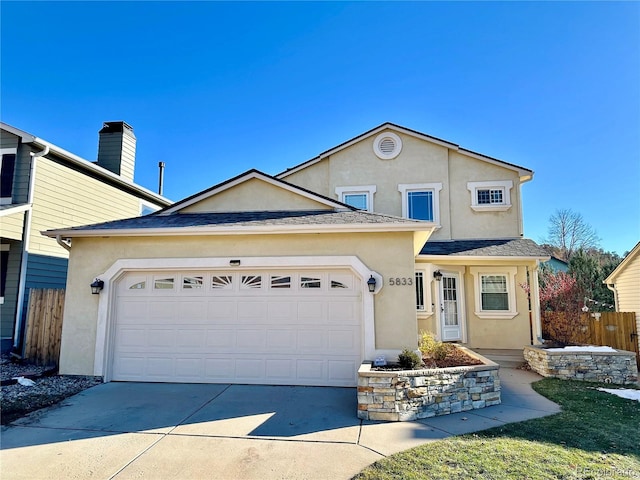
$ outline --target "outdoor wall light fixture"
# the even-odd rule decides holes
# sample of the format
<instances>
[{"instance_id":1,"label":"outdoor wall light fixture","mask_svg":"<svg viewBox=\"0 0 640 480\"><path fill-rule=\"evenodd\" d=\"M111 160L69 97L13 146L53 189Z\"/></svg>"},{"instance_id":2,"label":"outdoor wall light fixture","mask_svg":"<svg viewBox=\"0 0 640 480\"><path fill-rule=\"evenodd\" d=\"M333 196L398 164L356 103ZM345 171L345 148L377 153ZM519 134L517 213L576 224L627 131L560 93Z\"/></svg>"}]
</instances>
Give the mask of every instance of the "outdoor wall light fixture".
<instances>
[{"instance_id":1,"label":"outdoor wall light fixture","mask_svg":"<svg viewBox=\"0 0 640 480\"><path fill-rule=\"evenodd\" d=\"M233 259L229 261L229 265L232 266L239 266L241 265L241 261L238 259Z\"/></svg>"},{"instance_id":2,"label":"outdoor wall light fixture","mask_svg":"<svg viewBox=\"0 0 640 480\"><path fill-rule=\"evenodd\" d=\"M440 270L437 270L433 272L433 278L437 281L441 281L443 276L443 275Z\"/></svg>"},{"instance_id":3,"label":"outdoor wall light fixture","mask_svg":"<svg viewBox=\"0 0 640 480\"><path fill-rule=\"evenodd\" d=\"M367 282L367 284L369 292L373 293L375 291L376 285L376 279L371 275Z\"/></svg>"},{"instance_id":4,"label":"outdoor wall light fixture","mask_svg":"<svg viewBox=\"0 0 640 480\"><path fill-rule=\"evenodd\" d=\"M103 291L104 285L104 281L101 280L97 278L90 284L92 294L99 294L102 289Z\"/></svg>"}]
</instances>

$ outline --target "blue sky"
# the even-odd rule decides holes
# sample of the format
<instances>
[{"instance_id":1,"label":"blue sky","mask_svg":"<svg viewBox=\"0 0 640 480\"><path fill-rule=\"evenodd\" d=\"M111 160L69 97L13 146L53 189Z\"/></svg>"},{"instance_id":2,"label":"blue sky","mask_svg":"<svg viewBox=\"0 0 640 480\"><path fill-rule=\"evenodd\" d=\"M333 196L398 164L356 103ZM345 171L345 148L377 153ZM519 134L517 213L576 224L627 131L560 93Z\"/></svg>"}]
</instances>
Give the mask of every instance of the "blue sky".
<instances>
[{"instance_id":1,"label":"blue sky","mask_svg":"<svg viewBox=\"0 0 640 480\"><path fill-rule=\"evenodd\" d=\"M253 167L274 175L388 120L536 171L534 180L523 186L526 237L539 241L547 234L548 219L558 207L576 210L598 231L603 249L623 253L640 241L640 3L588 2L321 3L119 2L1 2L1 47L0 113L2 120L93 161L97 152L97 133L103 121L124 120L133 126L137 137L136 182L150 189L157 189L157 161L166 161L165 196L178 200Z\"/></svg>"}]
</instances>

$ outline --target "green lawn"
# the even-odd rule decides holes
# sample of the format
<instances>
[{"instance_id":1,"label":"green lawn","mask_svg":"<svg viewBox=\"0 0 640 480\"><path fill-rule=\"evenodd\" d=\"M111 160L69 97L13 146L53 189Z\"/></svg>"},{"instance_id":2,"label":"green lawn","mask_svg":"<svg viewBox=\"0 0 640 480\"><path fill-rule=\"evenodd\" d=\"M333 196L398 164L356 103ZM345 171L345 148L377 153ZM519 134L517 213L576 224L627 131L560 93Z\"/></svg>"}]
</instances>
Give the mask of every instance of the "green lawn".
<instances>
[{"instance_id":1,"label":"green lawn","mask_svg":"<svg viewBox=\"0 0 640 480\"><path fill-rule=\"evenodd\" d=\"M580 479L640 479L640 402L624 399L595 389L598 384L545 379L532 385L536 391L562 406L563 412L555 415L434 442L390 456L368 467L354 478L361 480L384 479Z\"/></svg>"}]
</instances>

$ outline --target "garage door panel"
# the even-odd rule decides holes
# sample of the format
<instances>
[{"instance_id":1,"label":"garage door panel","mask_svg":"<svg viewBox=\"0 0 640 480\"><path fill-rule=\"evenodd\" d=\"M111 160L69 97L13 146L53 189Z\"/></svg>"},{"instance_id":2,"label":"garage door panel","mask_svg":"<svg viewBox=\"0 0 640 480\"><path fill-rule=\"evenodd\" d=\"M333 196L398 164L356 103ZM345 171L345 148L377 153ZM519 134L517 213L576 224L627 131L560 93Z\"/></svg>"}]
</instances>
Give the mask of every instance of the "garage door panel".
<instances>
[{"instance_id":1,"label":"garage door panel","mask_svg":"<svg viewBox=\"0 0 640 480\"><path fill-rule=\"evenodd\" d=\"M116 343L124 348L129 348L131 347L135 348L144 347L147 345L147 332L145 328L129 328L123 327L117 331L116 336Z\"/></svg>"},{"instance_id":2,"label":"garage door panel","mask_svg":"<svg viewBox=\"0 0 640 480\"><path fill-rule=\"evenodd\" d=\"M207 333L205 328L196 328L192 329L181 329L177 332L176 341L176 345L179 349L188 348L194 349L197 348L201 348L205 346L206 334Z\"/></svg>"},{"instance_id":3,"label":"garage door panel","mask_svg":"<svg viewBox=\"0 0 640 480\"><path fill-rule=\"evenodd\" d=\"M353 372L357 370L358 366L355 361L351 360L328 360L328 376L329 380L337 383L346 382L353 378Z\"/></svg>"},{"instance_id":4,"label":"garage door panel","mask_svg":"<svg viewBox=\"0 0 640 480\"><path fill-rule=\"evenodd\" d=\"M228 381L233 379L235 374L235 362L233 359L225 358L207 358L205 361L205 380L216 381Z\"/></svg>"},{"instance_id":5,"label":"garage door panel","mask_svg":"<svg viewBox=\"0 0 640 480\"><path fill-rule=\"evenodd\" d=\"M183 301L177 302L178 305L179 319L186 323L201 323L205 324L208 322L207 313L207 305L205 299L198 301Z\"/></svg>"},{"instance_id":6,"label":"garage door panel","mask_svg":"<svg viewBox=\"0 0 640 480\"><path fill-rule=\"evenodd\" d=\"M175 376L186 379L190 379L193 381L198 381L202 379L204 375L204 359L200 358L183 358L178 357L175 361Z\"/></svg>"},{"instance_id":7,"label":"garage door panel","mask_svg":"<svg viewBox=\"0 0 640 480\"><path fill-rule=\"evenodd\" d=\"M174 299L168 299L157 297L153 297L148 300L148 310L147 317L139 319L149 323L156 324L160 321L167 320L172 320L177 317L178 307Z\"/></svg>"},{"instance_id":8,"label":"garage door panel","mask_svg":"<svg viewBox=\"0 0 640 480\"><path fill-rule=\"evenodd\" d=\"M236 341L236 330L228 329L208 329L206 336L206 346L216 348L227 348L231 349L235 347Z\"/></svg>"},{"instance_id":9,"label":"garage door panel","mask_svg":"<svg viewBox=\"0 0 640 480\"><path fill-rule=\"evenodd\" d=\"M218 321L223 320L234 321L237 316L237 300L225 299L209 298L207 308L208 308L207 315L208 319Z\"/></svg>"},{"instance_id":10,"label":"garage door panel","mask_svg":"<svg viewBox=\"0 0 640 480\"><path fill-rule=\"evenodd\" d=\"M297 342L298 348L304 351L318 351L326 348L325 331L318 329L306 329L297 331Z\"/></svg>"},{"instance_id":11,"label":"garage door panel","mask_svg":"<svg viewBox=\"0 0 640 480\"><path fill-rule=\"evenodd\" d=\"M265 362L265 376L267 380L273 382L278 381L282 382L294 378L295 371L293 359L275 358L277 359L267 359Z\"/></svg>"},{"instance_id":12,"label":"garage door panel","mask_svg":"<svg viewBox=\"0 0 640 480\"><path fill-rule=\"evenodd\" d=\"M316 384L326 379L326 362L319 359L298 359L296 362L296 377L303 385L304 383L311 384Z\"/></svg>"},{"instance_id":13,"label":"garage door panel","mask_svg":"<svg viewBox=\"0 0 640 480\"><path fill-rule=\"evenodd\" d=\"M240 273L158 273L125 277L126 288L119 286L116 311L112 379L117 380L171 382L262 383L288 385L322 385L353 386L356 382L356 374L361 358L361 303L360 284L350 272L336 274L323 272L273 273L264 271ZM173 288L155 288L158 279L174 279ZM197 281L197 288L183 288L186 276Z\"/></svg>"},{"instance_id":14,"label":"garage door panel","mask_svg":"<svg viewBox=\"0 0 640 480\"><path fill-rule=\"evenodd\" d=\"M147 329L147 335L148 341L147 346L152 348L157 347L163 348L168 347L174 347L174 339L176 334L176 330L172 328L166 329L167 328L160 329L151 327Z\"/></svg>"},{"instance_id":15,"label":"garage door panel","mask_svg":"<svg viewBox=\"0 0 640 480\"><path fill-rule=\"evenodd\" d=\"M296 349L296 334L295 330L288 328L290 329L268 329L266 332L266 348L271 351L275 349L286 352L290 352Z\"/></svg>"}]
</instances>

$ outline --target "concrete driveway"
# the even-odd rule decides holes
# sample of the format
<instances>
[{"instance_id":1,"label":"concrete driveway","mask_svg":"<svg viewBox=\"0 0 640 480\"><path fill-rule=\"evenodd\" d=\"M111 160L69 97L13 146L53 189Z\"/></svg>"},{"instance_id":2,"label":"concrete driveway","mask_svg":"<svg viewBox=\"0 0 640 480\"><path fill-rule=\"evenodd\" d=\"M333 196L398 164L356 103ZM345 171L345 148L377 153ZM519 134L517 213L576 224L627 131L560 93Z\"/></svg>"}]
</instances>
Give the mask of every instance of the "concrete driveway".
<instances>
[{"instance_id":1,"label":"concrete driveway","mask_svg":"<svg viewBox=\"0 0 640 480\"><path fill-rule=\"evenodd\" d=\"M107 383L87 390L50 409L34 413L2 429L0 475L8 479L127 479L131 478L172 479L348 479L373 462L399 451L450 436L557 413L558 406L533 392L529 384L541 377L533 373L505 368L500 371L503 405L414 422L389 423L360 421L356 416L356 391L351 388L184 384Z\"/></svg>"}]
</instances>

